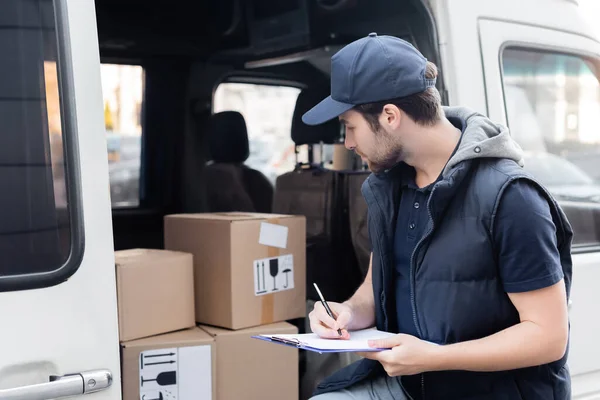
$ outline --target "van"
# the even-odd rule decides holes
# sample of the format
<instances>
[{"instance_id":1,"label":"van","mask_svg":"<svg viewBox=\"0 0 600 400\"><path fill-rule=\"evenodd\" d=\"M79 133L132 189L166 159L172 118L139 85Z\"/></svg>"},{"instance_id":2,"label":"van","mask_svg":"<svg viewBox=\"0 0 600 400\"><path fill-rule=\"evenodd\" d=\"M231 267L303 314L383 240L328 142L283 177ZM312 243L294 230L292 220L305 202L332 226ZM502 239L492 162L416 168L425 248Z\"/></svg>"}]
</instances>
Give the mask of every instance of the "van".
<instances>
[{"instance_id":1,"label":"van","mask_svg":"<svg viewBox=\"0 0 600 400\"><path fill-rule=\"evenodd\" d=\"M600 43L575 0L396 0L237 0L169 2L150 0L4 0L0 2L0 317L0 399L56 399L67 397L118 400L122 397L114 251L133 248L164 248L163 221L166 214L214 211L221 192L241 189L247 196L229 208L267 212L280 208L284 174L315 164L324 171L348 171L344 176L365 179L364 167L343 149L343 133L338 126L310 140L294 136L294 115L300 113L301 95L328 93L330 57L345 44L373 32L406 38L439 67L438 88L446 105L466 105L507 126L526 152L526 167L557 196L574 228L572 300L569 304L571 335L569 364L574 399L600 399L600 289L600 147ZM358 270L364 270L364 215L339 203L360 204L359 183L348 184L348 196L327 196L328 204L346 213L347 220L307 222L307 253L321 247L332 230L351 241ZM214 179L215 164L235 165L231 179ZM323 199L308 195L309 183L298 186L294 199ZM215 145L211 131L235 130ZM309 365L303 365L304 376L322 379ZM349 293L360 278L359 273L346 281ZM325 204L315 203L307 215ZM328 175L312 174L312 180ZM215 126L216 114L223 124Z\"/></svg>"}]
</instances>

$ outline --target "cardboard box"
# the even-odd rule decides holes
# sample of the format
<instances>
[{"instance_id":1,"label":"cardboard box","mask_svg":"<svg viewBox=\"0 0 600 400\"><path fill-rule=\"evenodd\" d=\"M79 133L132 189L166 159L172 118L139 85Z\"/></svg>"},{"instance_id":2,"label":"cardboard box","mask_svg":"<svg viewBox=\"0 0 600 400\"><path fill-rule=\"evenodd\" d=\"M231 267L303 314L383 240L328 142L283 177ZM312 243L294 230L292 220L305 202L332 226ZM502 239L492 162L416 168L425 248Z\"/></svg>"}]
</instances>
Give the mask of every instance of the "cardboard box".
<instances>
[{"instance_id":1,"label":"cardboard box","mask_svg":"<svg viewBox=\"0 0 600 400\"><path fill-rule=\"evenodd\" d=\"M120 341L127 341L188 328L195 326L193 274L193 259L191 254L162 250L132 249L115 252Z\"/></svg>"},{"instance_id":2,"label":"cardboard box","mask_svg":"<svg viewBox=\"0 0 600 400\"><path fill-rule=\"evenodd\" d=\"M266 342L251 338L252 335L273 333L280 334L295 334L299 332L296 327L287 323L274 324L235 331L201 325L199 326L213 337L216 343L217 365L217 382L216 386L217 400L294 400L299 398L299 350L289 347Z\"/></svg>"},{"instance_id":3,"label":"cardboard box","mask_svg":"<svg viewBox=\"0 0 600 400\"><path fill-rule=\"evenodd\" d=\"M306 217L268 214L225 213L169 215L165 217L165 248L192 253L194 257L194 264L196 307L196 322L231 329L239 329L306 317L305 299L306 295Z\"/></svg>"},{"instance_id":4,"label":"cardboard box","mask_svg":"<svg viewBox=\"0 0 600 400\"><path fill-rule=\"evenodd\" d=\"M122 380L123 400L189 400L210 399L215 400L216 374L216 358L215 343L213 337L195 326L194 328L162 335L126 342L121 345L122 355Z\"/></svg>"}]
</instances>

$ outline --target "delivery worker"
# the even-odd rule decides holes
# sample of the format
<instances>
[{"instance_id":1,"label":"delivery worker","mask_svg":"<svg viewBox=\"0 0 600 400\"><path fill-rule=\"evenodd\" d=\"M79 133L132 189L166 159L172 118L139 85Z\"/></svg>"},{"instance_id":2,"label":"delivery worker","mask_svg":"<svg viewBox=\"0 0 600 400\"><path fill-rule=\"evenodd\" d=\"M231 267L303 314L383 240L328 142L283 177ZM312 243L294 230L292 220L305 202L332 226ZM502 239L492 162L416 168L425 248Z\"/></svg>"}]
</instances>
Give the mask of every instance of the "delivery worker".
<instances>
[{"instance_id":1,"label":"delivery worker","mask_svg":"<svg viewBox=\"0 0 600 400\"><path fill-rule=\"evenodd\" d=\"M492 399L561 400L570 398L570 378L566 362L569 333L567 301L570 292L572 268L570 249L573 232L564 214L548 192L523 169L522 152L506 128L469 109L442 107L436 84L437 69L410 44L398 38L373 34L349 44L331 58L331 95L302 116L305 123L313 126L337 117L346 126L345 146L362 157L372 172L361 188L368 207L371 265L363 286L345 303L329 303L335 318L331 318L319 302L310 314L311 329L323 338L349 339L352 330L374 327L398 334L369 344L387 350L360 354L365 358L335 373L318 386L315 400L376 399Z\"/></svg>"}]
</instances>

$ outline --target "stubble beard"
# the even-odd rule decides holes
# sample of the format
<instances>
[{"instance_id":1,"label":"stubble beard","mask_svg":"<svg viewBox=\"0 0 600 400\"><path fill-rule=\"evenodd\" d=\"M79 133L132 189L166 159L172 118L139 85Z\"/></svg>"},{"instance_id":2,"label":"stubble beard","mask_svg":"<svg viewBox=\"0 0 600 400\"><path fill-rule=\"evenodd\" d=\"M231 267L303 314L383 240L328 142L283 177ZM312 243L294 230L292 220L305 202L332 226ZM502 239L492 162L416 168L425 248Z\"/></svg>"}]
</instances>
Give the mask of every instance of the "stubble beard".
<instances>
[{"instance_id":1,"label":"stubble beard","mask_svg":"<svg viewBox=\"0 0 600 400\"><path fill-rule=\"evenodd\" d=\"M380 129L375 135L377 141L375 154L371 157L367 159L367 164L370 170L374 173L379 173L391 168L399 162L403 160L405 157L403 146L399 143L397 138L394 137L389 133L382 129Z\"/></svg>"}]
</instances>

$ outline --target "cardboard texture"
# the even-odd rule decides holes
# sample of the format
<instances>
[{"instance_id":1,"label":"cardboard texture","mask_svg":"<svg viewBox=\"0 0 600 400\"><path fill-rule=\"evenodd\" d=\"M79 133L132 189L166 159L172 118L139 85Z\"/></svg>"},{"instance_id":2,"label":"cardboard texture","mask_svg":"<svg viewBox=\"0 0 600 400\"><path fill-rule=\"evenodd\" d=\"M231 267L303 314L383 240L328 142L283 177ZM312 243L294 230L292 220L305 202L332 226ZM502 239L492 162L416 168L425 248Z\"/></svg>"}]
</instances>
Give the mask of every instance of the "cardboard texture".
<instances>
[{"instance_id":1,"label":"cardboard texture","mask_svg":"<svg viewBox=\"0 0 600 400\"><path fill-rule=\"evenodd\" d=\"M297 327L287 323L279 323L235 331L227 330L220 328L202 325L199 327L214 337L216 345L217 361L217 395L216 400L281 400L297 400L299 396L299 350L290 347L274 345L251 337L263 333L294 334L298 333Z\"/></svg>"},{"instance_id":2,"label":"cardboard texture","mask_svg":"<svg viewBox=\"0 0 600 400\"><path fill-rule=\"evenodd\" d=\"M194 255L194 265L196 309L196 322L231 329L240 329L305 317L306 313L305 299L306 295L306 221L304 216L245 213L228 213L183 214L165 216L165 249L188 252Z\"/></svg>"},{"instance_id":3,"label":"cardboard texture","mask_svg":"<svg viewBox=\"0 0 600 400\"><path fill-rule=\"evenodd\" d=\"M193 271L193 259L191 254L161 250L138 249L115 251L120 341L127 341L179 330L195 326Z\"/></svg>"},{"instance_id":4,"label":"cardboard texture","mask_svg":"<svg viewBox=\"0 0 600 400\"><path fill-rule=\"evenodd\" d=\"M151 400L155 399L174 400L181 400L216 399L216 387L217 381L216 370L216 347L213 337L197 327L180 331L122 343L121 347L122 355L122 384L123 400Z\"/></svg>"}]
</instances>

